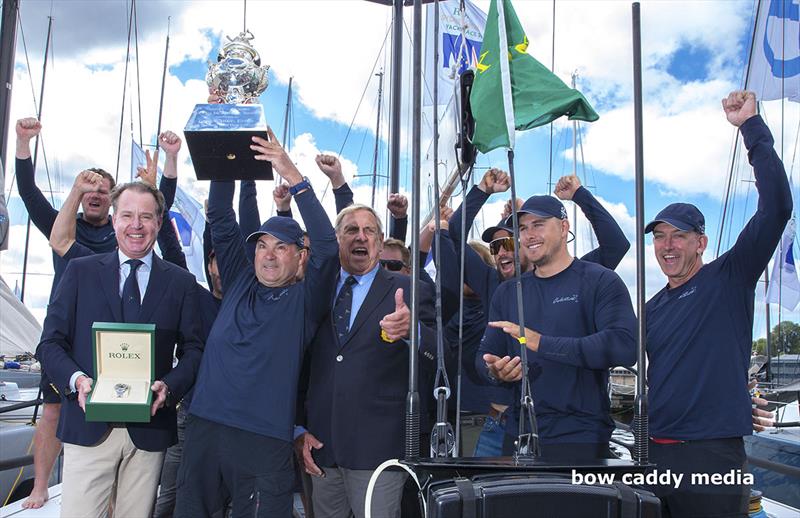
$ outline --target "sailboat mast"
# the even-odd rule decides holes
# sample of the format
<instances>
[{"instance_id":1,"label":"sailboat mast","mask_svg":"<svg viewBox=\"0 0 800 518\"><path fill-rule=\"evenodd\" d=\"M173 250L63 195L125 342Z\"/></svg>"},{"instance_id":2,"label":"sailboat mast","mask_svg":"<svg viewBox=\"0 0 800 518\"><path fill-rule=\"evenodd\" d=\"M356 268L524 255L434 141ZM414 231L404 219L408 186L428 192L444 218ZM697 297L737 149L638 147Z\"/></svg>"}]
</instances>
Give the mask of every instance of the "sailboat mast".
<instances>
[{"instance_id":1,"label":"sailboat mast","mask_svg":"<svg viewBox=\"0 0 800 518\"><path fill-rule=\"evenodd\" d=\"M15 50L16 46L16 35L18 0L6 0L3 2L2 13L0 51L0 96L0 143L0 164L3 168L7 162L7 129L10 124L10 112Z\"/></svg>"},{"instance_id":2,"label":"sailboat mast","mask_svg":"<svg viewBox=\"0 0 800 518\"><path fill-rule=\"evenodd\" d=\"M643 126L641 46L641 15L639 2L633 2L632 7L634 112L635 164L635 210L636 232L636 286L637 330L637 369L636 390L632 428L634 435L633 459L639 466L649 463L649 430L648 403L646 381L647 366L646 347L646 315L645 308L646 286L645 282L644 231L645 224L644 211Z\"/></svg>"},{"instance_id":3,"label":"sailboat mast","mask_svg":"<svg viewBox=\"0 0 800 518\"><path fill-rule=\"evenodd\" d=\"M168 66L168 56L170 36L171 17L168 17L168 28L166 38L164 58L164 64L162 72L162 77L159 110L158 116L155 148L156 153L158 150L158 141L161 130L164 100L165 84L166 74Z\"/></svg>"},{"instance_id":4,"label":"sailboat mast","mask_svg":"<svg viewBox=\"0 0 800 518\"><path fill-rule=\"evenodd\" d=\"M288 135L290 113L291 109L292 95L293 75L289 81L287 93L286 107L285 109L284 124L282 138L281 142L288 152L289 150L289 143L287 139Z\"/></svg>"},{"instance_id":5,"label":"sailboat mast","mask_svg":"<svg viewBox=\"0 0 800 518\"><path fill-rule=\"evenodd\" d=\"M390 165L389 169L390 183L390 192L399 193L400 126L401 119L402 59L403 19L403 0L393 0L392 40L391 110L389 144Z\"/></svg>"},{"instance_id":6,"label":"sailboat mast","mask_svg":"<svg viewBox=\"0 0 800 518\"><path fill-rule=\"evenodd\" d=\"M48 16L48 27L45 51L43 63L42 81L40 91L37 119L41 121L42 115L46 75L51 40L52 24L53 18ZM23 261L22 282L20 296L20 301L24 303L25 290L26 286L27 268L29 249L30 233L31 219L29 214L27 218L26 230L25 247ZM38 151L41 135L37 135L35 142L33 156L33 170L35 175L38 156ZM52 185L51 187L51 196L52 194Z\"/></svg>"},{"instance_id":7,"label":"sailboat mast","mask_svg":"<svg viewBox=\"0 0 800 518\"><path fill-rule=\"evenodd\" d=\"M373 157L372 185L371 200L371 206L375 207L378 159L380 138L380 129L381 115L382 99L383 77L384 73L382 71L374 75L379 77L378 99L376 125L375 138Z\"/></svg>"},{"instance_id":8,"label":"sailboat mast","mask_svg":"<svg viewBox=\"0 0 800 518\"><path fill-rule=\"evenodd\" d=\"M408 390L406 405L406 424L405 455L406 459L420 457L420 422L421 402L418 390L419 302L420 265L418 260L419 250L421 176L421 153L422 57L421 0L414 0L413 13L413 66L412 75L413 79L412 96L412 166L411 227L410 225L412 266L410 303L411 322L409 352L409 367ZM393 80L400 75L399 61L393 61ZM393 122L399 123L399 105L393 105L394 117ZM399 146L394 149L394 158L398 158ZM401 0L395 0L396 12ZM399 31L394 34L398 38L402 36Z\"/></svg>"}]
</instances>

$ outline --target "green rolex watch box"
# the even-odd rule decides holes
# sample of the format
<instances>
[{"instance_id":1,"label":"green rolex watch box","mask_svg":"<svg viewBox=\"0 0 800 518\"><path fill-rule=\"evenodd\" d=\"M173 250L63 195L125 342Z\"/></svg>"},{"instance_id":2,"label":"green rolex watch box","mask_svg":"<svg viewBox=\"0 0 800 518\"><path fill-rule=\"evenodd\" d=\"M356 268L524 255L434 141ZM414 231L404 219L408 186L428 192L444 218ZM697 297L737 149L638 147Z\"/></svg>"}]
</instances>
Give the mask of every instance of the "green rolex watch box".
<instances>
[{"instance_id":1,"label":"green rolex watch box","mask_svg":"<svg viewBox=\"0 0 800 518\"><path fill-rule=\"evenodd\" d=\"M86 421L113 422L150 422L153 393L150 388L154 380L155 362L154 358L155 324L119 323L95 322L92 327L95 379L85 407Z\"/></svg>"}]
</instances>

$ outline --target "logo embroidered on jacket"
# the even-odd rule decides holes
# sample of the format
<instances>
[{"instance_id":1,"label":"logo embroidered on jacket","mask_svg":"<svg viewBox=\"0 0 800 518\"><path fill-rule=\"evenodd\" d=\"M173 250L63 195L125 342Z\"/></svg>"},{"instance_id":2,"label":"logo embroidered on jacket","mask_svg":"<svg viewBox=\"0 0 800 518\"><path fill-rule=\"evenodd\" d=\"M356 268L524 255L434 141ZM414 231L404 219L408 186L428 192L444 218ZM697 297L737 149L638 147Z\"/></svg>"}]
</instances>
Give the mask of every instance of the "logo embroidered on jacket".
<instances>
[{"instance_id":1,"label":"logo embroidered on jacket","mask_svg":"<svg viewBox=\"0 0 800 518\"><path fill-rule=\"evenodd\" d=\"M289 292L288 288L284 288L279 292L277 293L273 292L269 294L266 298L266 301L277 301L281 299L281 298Z\"/></svg>"},{"instance_id":2,"label":"logo embroidered on jacket","mask_svg":"<svg viewBox=\"0 0 800 518\"><path fill-rule=\"evenodd\" d=\"M692 286L692 287L678 297L678 299L682 299L691 295L695 293L696 291L696 286Z\"/></svg>"},{"instance_id":3,"label":"logo embroidered on jacket","mask_svg":"<svg viewBox=\"0 0 800 518\"><path fill-rule=\"evenodd\" d=\"M571 302L578 303L579 299L579 295L578 294L574 294L569 296L557 297L553 300L553 304L556 304L564 302Z\"/></svg>"}]
</instances>

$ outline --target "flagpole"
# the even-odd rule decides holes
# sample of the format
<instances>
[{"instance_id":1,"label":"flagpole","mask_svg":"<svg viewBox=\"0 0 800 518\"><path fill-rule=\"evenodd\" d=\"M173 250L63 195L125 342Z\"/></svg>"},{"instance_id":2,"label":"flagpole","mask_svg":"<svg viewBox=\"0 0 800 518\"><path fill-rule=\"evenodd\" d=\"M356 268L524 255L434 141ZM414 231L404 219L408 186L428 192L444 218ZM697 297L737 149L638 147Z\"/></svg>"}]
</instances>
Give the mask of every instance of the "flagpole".
<instances>
[{"instance_id":1,"label":"flagpole","mask_svg":"<svg viewBox=\"0 0 800 518\"><path fill-rule=\"evenodd\" d=\"M519 348L522 371L520 400L521 408L518 426L518 438L515 451L516 459L540 456L538 428L534 411L528 374L527 345L526 340L523 298L521 277L519 227L518 216L515 205L516 193L514 162L515 129L513 101L510 78L510 63L506 55L508 47L504 7L505 0L497 0L498 32L500 55L498 59L501 71L501 86L508 142L507 157L511 188L513 238L516 245L514 249L515 279L519 329ZM526 420L530 427L530 433L526 432Z\"/></svg>"},{"instance_id":2,"label":"flagpole","mask_svg":"<svg viewBox=\"0 0 800 518\"><path fill-rule=\"evenodd\" d=\"M633 47L633 61L635 149L636 243L636 271L638 331L637 336L637 372L633 422L631 427L634 433L633 460L639 465L648 464L649 450L649 437L648 404L646 386L647 359L646 354L646 331L645 292L644 223L643 136L642 83L641 54L641 35L640 4L635 1L632 5Z\"/></svg>"}]
</instances>

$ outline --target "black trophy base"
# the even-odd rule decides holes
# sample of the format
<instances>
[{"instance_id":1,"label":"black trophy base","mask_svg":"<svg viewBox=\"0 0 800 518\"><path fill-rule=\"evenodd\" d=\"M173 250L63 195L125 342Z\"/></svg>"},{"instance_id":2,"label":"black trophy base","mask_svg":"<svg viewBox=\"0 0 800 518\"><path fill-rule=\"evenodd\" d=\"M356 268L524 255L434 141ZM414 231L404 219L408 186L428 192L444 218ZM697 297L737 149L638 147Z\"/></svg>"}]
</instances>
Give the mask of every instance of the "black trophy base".
<instances>
[{"instance_id":1,"label":"black trophy base","mask_svg":"<svg viewBox=\"0 0 800 518\"><path fill-rule=\"evenodd\" d=\"M195 171L198 180L273 180L272 163L265 161L254 160L255 152L249 147L252 143L252 136L266 137L264 131L185 131L185 137Z\"/></svg>"}]
</instances>

